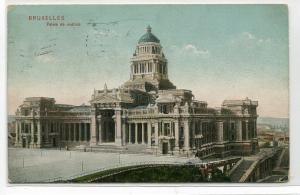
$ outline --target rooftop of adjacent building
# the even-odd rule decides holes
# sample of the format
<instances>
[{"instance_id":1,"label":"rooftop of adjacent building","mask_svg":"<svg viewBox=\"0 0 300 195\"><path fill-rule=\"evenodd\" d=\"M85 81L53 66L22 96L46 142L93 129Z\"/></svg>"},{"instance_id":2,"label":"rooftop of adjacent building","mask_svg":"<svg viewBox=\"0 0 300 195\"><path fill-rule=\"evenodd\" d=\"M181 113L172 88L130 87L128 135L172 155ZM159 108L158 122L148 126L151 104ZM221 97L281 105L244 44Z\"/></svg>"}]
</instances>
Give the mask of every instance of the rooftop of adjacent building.
<instances>
[{"instance_id":1,"label":"rooftop of adjacent building","mask_svg":"<svg viewBox=\"0 0 300 195\"><path fill-rule=\"evenodd\" d=\"M247 96L245 99L241 100L224 100L222 105L225 106L239 106L248 105L252 105L256 106L258 105L258 101L254 101L250 99Z\"/></svg>"},{"instance_id":2,"label":"rooftop of adjacent building","mask_svg":"<svg viewBox=\"0 0 300 195\"><path fill-rule=\"evenodd\" d=\"M40 101L44 100L49 101L55 101L55 99L54 98L46 97L27 97L26 96L25 101Z\"/></svg>"}]
</instances>

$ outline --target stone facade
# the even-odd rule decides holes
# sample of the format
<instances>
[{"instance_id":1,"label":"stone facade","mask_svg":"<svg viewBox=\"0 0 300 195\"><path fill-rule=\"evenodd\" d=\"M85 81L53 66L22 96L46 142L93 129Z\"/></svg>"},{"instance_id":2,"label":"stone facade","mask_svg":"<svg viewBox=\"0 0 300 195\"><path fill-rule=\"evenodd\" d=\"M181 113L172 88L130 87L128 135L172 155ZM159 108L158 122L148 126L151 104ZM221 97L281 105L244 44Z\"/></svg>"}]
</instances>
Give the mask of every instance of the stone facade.
<instances>
[{"instance_id":1,"label":"stone facade","mask_svg":"<svg viewBox=\"0 0 300 195\"><path fill-rule=\"evenodd\" d=\"M83 105L79 106L55 104L54 98L38 97L26 98L16 113L16 147L55 147L72 146L85 144L94 147L105 145L123 148L130 146L143 145L147 151L154 151L165 154L196 154L201 157L237 155L247 155L257 153L258 148L256 122L258 102L247 98L242 100L225 100L220 108L209 108L206 102L195 100L191 90L179 89L168 79L168 63L163 52L159 39L152 34L150 26L146 33L141 37L131 60L130 68L131 72L130 79L118 88L110 89L105 85L103 90L94 90L89 106Z\"/></svg>"}]
</instances>

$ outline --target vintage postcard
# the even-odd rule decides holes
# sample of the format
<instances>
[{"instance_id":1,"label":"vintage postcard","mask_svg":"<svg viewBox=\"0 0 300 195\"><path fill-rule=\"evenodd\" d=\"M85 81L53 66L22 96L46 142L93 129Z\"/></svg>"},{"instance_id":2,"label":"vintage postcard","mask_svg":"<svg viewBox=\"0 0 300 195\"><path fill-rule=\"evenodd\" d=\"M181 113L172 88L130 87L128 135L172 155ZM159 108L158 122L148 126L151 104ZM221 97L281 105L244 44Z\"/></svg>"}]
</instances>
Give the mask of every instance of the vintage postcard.
<instances>
[{"instance_id":1,"label":"vintage postcard","mask_svg":"<svg viewBox=\"0 0 300 195\"><path fill-rule=\"evenodd\" d=\"M289 66L288 6L284 5L164 5L15 5L7 7L7 93L8 115L8 182L14 184L39 183L91 183L95 184L112 183L236 183L276 183L289 181Z\"/></svg>"}]
</instances>

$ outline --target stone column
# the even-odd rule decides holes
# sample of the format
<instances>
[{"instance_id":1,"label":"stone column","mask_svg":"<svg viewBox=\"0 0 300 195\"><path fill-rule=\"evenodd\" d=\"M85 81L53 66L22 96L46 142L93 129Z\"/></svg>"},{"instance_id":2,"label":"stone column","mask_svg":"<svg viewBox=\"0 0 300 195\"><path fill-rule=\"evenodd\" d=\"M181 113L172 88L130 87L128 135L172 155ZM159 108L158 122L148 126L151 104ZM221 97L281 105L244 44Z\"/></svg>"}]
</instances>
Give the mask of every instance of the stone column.
<instances>
[{"instance_id":1,"label":"stone column","mask_svg":"<svg viewBox=\"0 0 300 195\"><path fill-rule=\"evenodd\" d=\"M152 129L151 124L149 121L147 124L147 143L148 147L151 147L151 133Z\"/></svg>"},{"instance_id":2,"label":"stone column","mask_svg":"<svg viewBox=\"0 0 300 195\"><path fill-rule=\"evenodd\" d=\"M105 132L105 141L108 142L108 133L110 129L110 126L111 122L106 121L106 125L105 129L106 127Z\"/></svg>"},{"instance_id":3,"label":"stone column","mask_svg":"<svg viewBox=\"0 0 300 195\"><path fill-rule=\"evenodd\" d=\"M126 121L123 121L121 126L122 126L121 136L122 144L121 142L122 146L126 145L126 126L127 126L125 122Z\"/></svg>"},{"instance_id":4,"label":"stone column","mask_svg":"<svg viewBox=\"0 0 300 195\"><path fill-rule=\"evenodd\" d=\"M67 140L67 123L63 123L63 139L65 143Z\"/></svg>"},{"instance_id":5,"label":"stone column","mask_svg":"<svg viewBox=\"0 0 300 195\"><path fill-rule=\"evenodd\" d=\"M71 135L71 123L68 123L68 141L71 141L72 140Z\"/></svg>"},{"instance_id":6,"label":"stone column","mask_svg":"<svg viewBox=\"0 0 300 195\"><path fill-rule=\"evenodd\" d=\"M88 131L87 128L87 124L89 123L84 123L84 141L88 142L86 141L88 141L87 132Z\"/></svg>"},{"instance_id":7,"label":"stone column","mask_svg":"<svg viewBox=\"0 0 300 195\"><path fill-rule=\"evenodd\" d=\"M179 150L179 122L177 119L174 123L175 135L175 146L174 150L177 151Z\"/></svg>"},{"instance_id":8,"label":"stone column","mask_svg":"<svg viewBox=\"0 0 300 195\"><path fill-rule=\"evenodd\" d=\"M32 119L31 124L31 129L30 127L31 131L31 147L35 146L34 145L34 122Z\"/></svg>"},{"instance_id":9,"label":"stone column","mask_svg":"<svg viewBox=\"0 0 300 195\"><path fill-rule=\"evenodd\" d=\"M256 120L253 121L254 129L254 138L257 138L257 124Z\"/></svg>"},{"instance_id":10,"label":"stone column","mask_svg":"<svg viewBox=\"0 0 300 195\"><path fill-rule=\"evenodd\" d=\"M140 123L142 124L142 144L144 144L144 137L145 139L144 130L144 123Z\"/></svg>"},{"instance_id":11,"label":"stone column","mask_svg":"<svg viewBox=\"0 0 300 195\"><path fill-rule=\"evenodd\" d=\"M75 130L74 132L75 127L74 129L75 125L74 123L69 124L71 125L70 129L71 127L71 132L72 138L71 136L71 141L74 141L75 135Z\"/></svg>"},{"instance_id":12,"label":"stone column","mask_svg":"<svg viewBox=\"0 0 300 195\"><path fill-rule=\"evenodd\" d=\"M239 119L236 123L236 133L237 141L242 141L242 121L240 120Z\"/></svg>"},{"instance_id":13,"label":"stone column","mask_svg":"<svg viewBox=\"0 0 300 195\"><path fill-rule=\"evenodd\" d=\"M62 120L61 127L61 141L64 141L65 139L65 124Z\"/></svg>"},{"instance_id":14,"label":"stone column","mask_svg":"<svg viewBox=\"0 0 300 195\"><path fill-rule=\"evenodd\" d=\"M91 113L91 125L90 140L90 144L91 146L95 146L97 144L96 129L96 115L95 111L96 112L95 108L92 108Z\"/></svg>"},{"instance_id":15,"label":"stone column","mask_svg":"<svg viewBox=\"0 0 300 195\"><path fill-rule=\"evenodd\" d=\"M187 152L190 148L189 139L190 139L189 132L189 121L187 120L185 121L184 122L184 148Z\"/></svg>"},{"instance_id":16,"label":"stone column","mask_svg":"<svg viewBox=\"0 0 300 195\"><path fill-rule=\"evenodd\" d=\"M131 136L132 124L131 123L127 124L129 125L128 136L128 140L129 144L132 144Z\"/></svg>"},{"instance_id":17,"label":"stone column","mask_svg":"<svg viewBox=\"0 0 300 195\"><path fill-rule=\"evenodd\" d=\"M158 122L155 122L155 147L158 147L159 145L159 141L158 128Z\"/></svg>"},{"instance_id":18,"label":"stone column","mask_svg":"<svg viewBox=\"0 0 300 195\"><path fill-rule=\"evenodd\" d=\"M71 129L72 125L71 127L72 123L69 122L68 125L69 139L67 140L72 141L72 136L71 138L72 132L71 133L72 129L72 127Z\"/></svg>"},{"instance_id":19,"label":"stone column","mask_svg":"<svg viewBox=\"0 0 300 195\"><path fill-rule=\"evenodd\" d=\"M217 130L218 138L218 142L223 142L224 141L223 132L224 131L223 126L223 121L217 121Z\"/></svg>"},{"instance_id":20,"label":"stone column","mask_svg":"<svg viewBox=\"0 0 300 195\"><path fill-rule=\"evenodd\" d=\"M41 146L41 123L39 120L37 123L37 147L40 148Z\"/></svg>"},{"instance_id":21,"label":"stone column","mask_svg":"<svg viewBox=\"0 0 300 195\"><path fill-rule=\"evenodd\" d=\"M68 131L68 123L66 123L64 124L65 128L64 126L65 131L64 129L65 133L65 142L69 141L68 140L68 136L67 136L69 132Z\"/></svg>"},{"instance_id":22,"label":"stone column","mask_svg":"<svg viewBox=\"0 0 300 195\"><path fill-rule=\"evenodd\" d=\"M115 124L116 122L115 127L116 127L115 130L115 143L120 146L122 145L121 134L122 125L121 114L121 109L116 109L115 112Z\"/></svg>"},{"instance_id":23,"label":"stone column","mask_svg":"<svg viewBox=\"0 0 300 195\"><path fill-rule=\"evenodd\" d=\"M16 120L15 127L15 131L16 135L15 140L15 145L16 147L19 146L19 132L20 130L19 125L19 121Z\"/></svg>"},{"instance_id":24,"label":"stone column","mask_svg":"<svg viewBox=\"0 0 300 195\"><path fill-rule=\"evenodd\" d=\"M82 139L82 135L81 137L82 131L82 127L81 129L82 125L81 124L83 123L78 123L79 129L79 137L78 135L79 139L79 142L83 140L80 139Z\"/></svg>"},{"instance_id":25,"label":"stone column","mask_svg":"<svg viewBox=\"0 0 300 195\"><path fill-rule=\"evenodd\" d=\"M137 137L138 129L138 123L135 123L135 144L138 144L138 135Z\"/></svg>"},{"instance_id":26,"label":"stone column","mask_svg":"<svg viewBox=\"0 0 300 195\"><path fill-rule=\"evenodd\" d=\"M101 144L102 142L102 124L103 126L102 117L100 116L96 117L98 118L98 144Z\"/></svg>"},{"instance_id":27,"label":"stone column","mask_svg":"<svg viewBox=\"0 0 300 195\"><path fill-rule=\"evenodd\" d=\"M48 143L49 131L50 127L49 129L49 123L50 125L49 121L46 121L45 124L45 142Z\"/></svg>"},{"instance_id":28,"label":"stone column","mask_svg":"<svg viewBox=\"0 0 300 195\"><path fill-rule=\"evenodd\" d=\"M195 132L196 124L195 118L192 122L192 134L191 136L193 139L191 148L192 147L194 150L195 146L195 138L194 140L195 136Z\"/></svg>"},{"instance_id":29,"label":"stone column","mask_svg":"<svg viewBox=\"0 0 300 195\"><path fill-rule=\"evenodd\" d=\"M74 123L74 124L73 128L74 126L73 132L74 130L74 135L73 140L75 143L77 136L77 127L78 123Z\"/></svg>"}]
</instances>

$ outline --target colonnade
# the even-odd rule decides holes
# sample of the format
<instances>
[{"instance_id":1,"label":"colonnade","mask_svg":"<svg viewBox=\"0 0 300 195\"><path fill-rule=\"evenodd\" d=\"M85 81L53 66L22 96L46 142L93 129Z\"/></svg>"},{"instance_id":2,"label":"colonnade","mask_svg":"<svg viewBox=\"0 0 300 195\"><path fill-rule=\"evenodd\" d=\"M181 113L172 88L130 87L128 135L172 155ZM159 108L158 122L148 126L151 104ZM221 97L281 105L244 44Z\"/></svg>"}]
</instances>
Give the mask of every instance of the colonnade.
<instances>
[{"instance_id":1,"label":"colonnade","mask_svg":"<svg viewBox=\"0 0 300 195\"><path fill-rule=\"evenodd\" d=\"M146 144L150 146L151 146L152 138L151 140L152 134L152 127L151 123L143 122L132 122L125 124L125 126L126 130L125 131L125 142L131 144ZM158 142L155 144L156 145Z\"/></svg>"},{"instance_id":2,"label":"colonnade","mask_svg":"<svg viewBox=\"0 0 300 195\"><path fill-rule=\"evenodd\" d=\"M33 147L37 145L40 146L41 142L41 124L39 121L29 120L20 121L22 120L16 120L15 129L16 134L15 141L15 145L18 146L22 146L23 144L23 139L25 139L25 147Z\"/></svg>"},{"instance_id":3,"label":"colonnade","mask_svg":"<svg viewBox=\"0 0 300 195\"><path fill-rule=\"evenodd\" d=\"M90 141L90 124L85 122L78 122L72 123L57 121L50 121L32 120L24 121L16 120L16 139L15 145L22 147L41 147L41 145L45 145L49 144L58 145L59 141L65 142L70 141L74 142L77 141ZM51 143L54 141L50 139L54 138L56 143ZM23 143L23 139L25 139L25 143Z\"/></svg>"},{"instance_id":4,"label":"colonnade","mask_svg":"<svg viewBox=\"0 0 300 195\"><path fill-rule=\"evenodd\" d=\"M232 134L234 135L234 140L232 141L243 141L252 139L257 137L256 121L255 120L249 121L251 120L237 120L229 121L219 120L216 122L217 136L217 142L221 142L230 140L231 138L227 137ZM228 123L226 128L225 123L225 122ZM232 129L232 123L234 124Z\"/></svg>"},{"instance_id":5,"label":"colonnade","mask_svg":"<svg viewBox=\"0 0 300 195\"><path fill-rule=\"evenodd\" d=\"M60 140L63 141L74 141L72 142L79 141L89 141L90 139L90 124L88 123L64 123L59 127L58 132L59 130Z\"/></svg>"}]
</instances>

